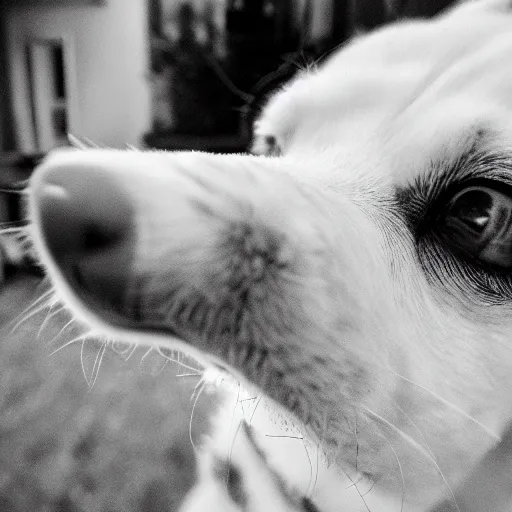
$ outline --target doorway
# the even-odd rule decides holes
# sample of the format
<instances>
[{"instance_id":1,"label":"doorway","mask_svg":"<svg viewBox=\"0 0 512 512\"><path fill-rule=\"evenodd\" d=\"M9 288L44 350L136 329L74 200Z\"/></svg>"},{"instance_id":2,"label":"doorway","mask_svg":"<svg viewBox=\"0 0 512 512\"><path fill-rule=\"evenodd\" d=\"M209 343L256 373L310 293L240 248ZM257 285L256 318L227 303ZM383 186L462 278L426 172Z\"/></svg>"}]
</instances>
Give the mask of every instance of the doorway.
<instances>
[{"instance_id":1,"label":"doorway","mask_svg":"<svg viewBox=\"0 0 512 512\"><path fill-rule=\"evenodd\" d=\"M43 153L60 146L67 145L67 136L69 129L69 87L67 82L66 55L66 46L63 39L38 39L28 42L27 47L27 64L30 87L30 98L32 110L32 121L34 129L37 151Z\"/></svg>"}]
</instances>

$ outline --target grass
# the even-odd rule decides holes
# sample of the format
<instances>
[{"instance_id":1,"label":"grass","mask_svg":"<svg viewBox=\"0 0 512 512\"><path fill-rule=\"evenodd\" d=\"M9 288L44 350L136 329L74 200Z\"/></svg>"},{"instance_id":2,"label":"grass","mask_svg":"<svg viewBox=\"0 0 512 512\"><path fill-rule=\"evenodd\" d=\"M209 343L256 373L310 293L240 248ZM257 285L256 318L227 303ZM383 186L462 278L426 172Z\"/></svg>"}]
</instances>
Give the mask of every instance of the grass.
<instances>
[{"instance_id":1,"label":"grass","mask_svg":"<svg viewBox=\"0 0 512 512\"><path fill-rule=\"evenodd\" d=\"M105 352L99 373L93 387L89 388L82 370L80 344L72 344L51 355L55 348L66 344L75 333L72 326L60 332L69 319L63 311L48 318L48 310L39 312L13 329L17 316L41 294L41 281L37 278L19 275L6 284L0 293L0 511L5 512L147 512L176 510L194 478L194 457L189 435L189 424L192 438L198 440L206 428L212 397L201 395L191 423L192 393L199 379L195 376L177 377L181 370L177 364L166 363L162 356L152 353L143 358L144 351L137 349L130 358L109 348ZM93 342L86 344L83 365L91 370L98 353L99 346Z\"/></svg>"}]
</instances>

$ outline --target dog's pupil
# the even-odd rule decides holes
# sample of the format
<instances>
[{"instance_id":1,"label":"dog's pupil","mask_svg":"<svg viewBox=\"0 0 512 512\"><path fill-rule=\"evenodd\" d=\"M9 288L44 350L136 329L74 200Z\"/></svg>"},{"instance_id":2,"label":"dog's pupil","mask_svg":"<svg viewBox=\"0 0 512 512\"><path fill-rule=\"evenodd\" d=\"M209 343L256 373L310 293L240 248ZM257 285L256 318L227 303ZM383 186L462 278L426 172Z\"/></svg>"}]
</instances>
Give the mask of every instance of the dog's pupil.
<instances>
[{"instance_id":1,"label":"dog's pupil","mask_svg":"<svg viewBox=\"0 0 512 512\"><path fill-rule=\"evenodd\" d=\"M459 221L463 222L466 226L476 233L481 234L485 231L491 217L493 206L493 197L488 191L480 189L474 189L469 191L463 192L456 197L450 209L450 216L456 217Z\"/></svg>"},{"instance_id":2,"label":"dog's pupil","mask_svg":"<svg viewBox=\"0 0 512 512\"><path fill-rule=\"evenodd\" d=\"M512 196L498 191L493 188L482 186L473 186L465 189L454 196L447 206L439 226L441 239L445 245L460 255L485 264L508 269L512 267Z\"/></svg>"},{"instance_id":3,"label":"dog's pupil","mask_svg":"<svg viewBox=\"0 0 512 512\"><path fill-rule=\"evenodd\" d=\"M95 226L91 224L84 232L83 242L84 250L89 252L100 249L104 248L111 242L114 237L110 236L103 232Z\"/></svg>"}]
</instances>

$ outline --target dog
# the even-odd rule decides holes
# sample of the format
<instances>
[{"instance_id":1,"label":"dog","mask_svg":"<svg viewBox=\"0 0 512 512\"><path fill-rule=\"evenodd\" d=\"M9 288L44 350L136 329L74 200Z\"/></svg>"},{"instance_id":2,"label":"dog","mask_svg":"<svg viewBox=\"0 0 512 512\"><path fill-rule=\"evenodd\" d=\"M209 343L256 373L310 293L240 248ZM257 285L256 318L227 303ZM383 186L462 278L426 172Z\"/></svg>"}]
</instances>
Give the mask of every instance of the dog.
<instances>
[{"instance_id":1,"label":"dog","mask_svg":"<svg viewBox=\"0 0 512 512\"><path fill-rule=\"evenodd\" d=\"M271 96L254 126L253 154L219 155L196 152L61 150L50 154L30 179L28 210L35 247L61 301L92 330L113 339L184 351L206 366L225 391L225 404L199 456L199 480L184 504L184 511L211 510L427 511L441 500L460 510L456 489L480 459L498 444L512 415L512 230L512 3L508 0L477 0L459 5L432 20L405 21L357 37L316 67L306 70Z\"/></svg>"}]
</instances>

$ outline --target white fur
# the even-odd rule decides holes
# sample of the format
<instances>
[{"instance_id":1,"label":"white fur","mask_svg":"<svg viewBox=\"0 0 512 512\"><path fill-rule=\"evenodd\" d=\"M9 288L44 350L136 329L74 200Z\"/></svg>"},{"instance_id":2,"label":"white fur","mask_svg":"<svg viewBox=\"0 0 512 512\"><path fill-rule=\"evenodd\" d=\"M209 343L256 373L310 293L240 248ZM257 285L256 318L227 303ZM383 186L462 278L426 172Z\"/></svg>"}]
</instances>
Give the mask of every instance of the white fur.
<instances>
[{"instance_id":1,"label":"white fur","mask_svg":"<svg viewBox=\"0 0 512 512\"><path fill-rule=\"evenodd\" d=\"M474 142L477 129L484 128L493 134L487 149L512 152L512 11L508 1L484 0L461 6L434 21L400 23L355 40L317 69L305 72L271 98L255 127L254 152L265 152L265 136L275 136L283 157L94 150L56 153L48 158L32 180L31 210L36 245L61 295L83 320L113 337L186 350L207 365L213 362L229 365L236 378L264 397L251 420L270 465L294 488L309 495L322 512L357 510L426 510L441 498L451 499L453 489L484 453L494 446L512 414L510 391L512 384L512 303L482 304L447 270L442 284L432 284L419 262L414 239L403 220L391 212L395 190L412 185L435 162L448 167ZM108 172L133 200L137 225L137 253L132 273L145 279L148 313L164 319L173 306L166 301L169 286L180 286L180 301L199 294L212 310L229 296L228 282L236 265L243 265L250 298L243 319L269 355L260 371L252 367L241 338L229 348L205 343L192 335L185 341L137 330L121 330L95 317L77 297L49 256L39 225L37 195L46 176L61 169L90 169ZM250 510L269 510L264 490L280 495L242 440L240 448L232 434L244 412L237 391L201 459L200 480L187 502L186 509L237 510L207 471L212 452L230 458L258 484ZM251 226L246 261L225 240L241 226ZM261 262L255 247L268 254L277 241L272 263ZM266 437L269 432L293 433L297 440ZM268 421L268 408L287 420Z\"/></svg>"}]
</instances>

